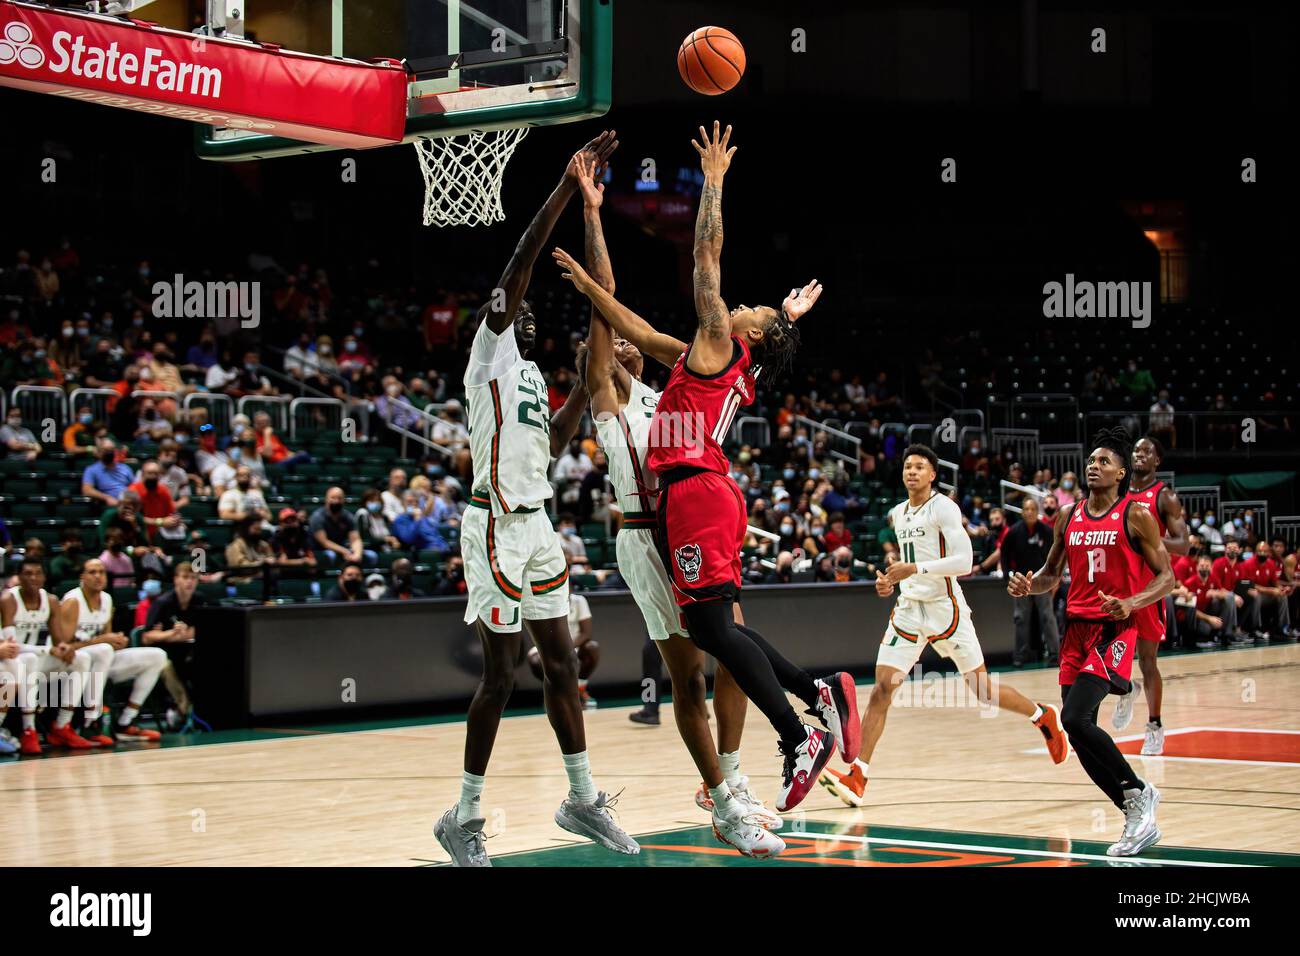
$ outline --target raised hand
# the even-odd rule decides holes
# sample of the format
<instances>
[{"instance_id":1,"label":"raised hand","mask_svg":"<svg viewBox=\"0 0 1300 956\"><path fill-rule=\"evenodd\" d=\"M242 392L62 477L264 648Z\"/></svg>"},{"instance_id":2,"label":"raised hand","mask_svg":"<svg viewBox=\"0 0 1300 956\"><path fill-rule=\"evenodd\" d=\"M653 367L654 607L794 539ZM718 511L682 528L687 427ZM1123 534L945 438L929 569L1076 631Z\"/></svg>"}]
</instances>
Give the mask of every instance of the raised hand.
<instances>
[{"instance_id":1,"label":"raised hand","mask_svg":"<svg viewBox=\"0 0 1300 956\"><path fill-rule=\"evenodd\" d=\"M792 323L810 310L820 297L823 288L819 281L814 279L801 289L792 289L782 304L782 311Z\"/></svg>"},{"instance_id":2,"label":"raised hand","mask_svg":"<svg viewBox=\"0 0 1300 956\"><path fill-rule=\"evenodd\" d=\"M565 178L576 188L579 184L580 170L584 162L595 159L597 169L605 166L618 145L615 130L606 130L590 141L570 158L565 171Z\"/></svg>"},{"instance_id":3,"label":"raised hand","mask_svg":"<svg viewBox=\"0 0 1300 956\"><path fill-rule=\"evenodd\" d=\"M608 165L602 163L593 155L580 154L574 158L577 164L577 185L582 194L585 206L591 209L599 209L603 203L604 183L599 181L603 176Z\"/></svg>"},{"instance_id":4,"label":"raised hand","mask_svg":"<svg viewBox=\"0 0 1300 956\"><path fill-rule=\"evenodd\" d=\"M570 280L579 291L586 295L594 286L592 280L579 263L569 254L558 246L552 251L552 256L560 267L566 271L562 272L562 277Z\"/></svg>"},{"instance_id":5,"label":"raised hand","mask_svg":"<svg viewBox=\"0 0 1300 956\"><path fill-rule=\"evenodd\" d=\"M706 177L720 178L727 172L732 157L736 151L736 147L728 147L732 128L729 124L720 134L720 124L716 120L713 125L712 138L707 134L703 126L699 127L700 143L692 139L692 144L701 157L701 167Z\"/></svg>"}]
</instances>

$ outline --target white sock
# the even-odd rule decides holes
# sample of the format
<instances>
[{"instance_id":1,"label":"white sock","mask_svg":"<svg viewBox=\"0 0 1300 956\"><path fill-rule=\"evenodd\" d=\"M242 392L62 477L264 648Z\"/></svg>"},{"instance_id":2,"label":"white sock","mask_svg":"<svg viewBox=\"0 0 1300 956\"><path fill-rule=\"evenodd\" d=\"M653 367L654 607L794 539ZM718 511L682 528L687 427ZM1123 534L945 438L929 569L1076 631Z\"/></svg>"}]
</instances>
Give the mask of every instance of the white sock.
<instances>
[{"instance_id":1,"label":"white sock","mask_svg":"<svg viewBox=\"0 0 1300 956\"><path fill-rule=\"evenodd\" d=\"M24 711L21 716L22 722L22 726L24 731L35 728L35 720L36 716L35 711ZM55 723L59 726L65 726L72 717L72 710L58 710Z\"/></svg>"},{"instance_id":2,"label":"white sock","mask_svg":"<svg viewBox=\"0 0 1300 956\"><path fill-rule=\"evenodd\" d=\"M485 776L463 772L461 796L457 808L457 822L463 824L469 820L480 816L480 796L485 784Z\"/></svg>"},{"instance_id":3,"label":"white sock","mask_svg":"<svg viewBox=\"0 0 1300 956\"><path fill-rule=\"evenodd\" d=\"M1044 708L1040 705L1036 703L1034 712L1029 719L1033 722L1038 721L1044 713Z\"/></svg>"},{"instance_id":4,"label":"white sock","mask_svg":"<svg viewBox=\"0 0 1300 956\"><path fill-rule=\"evenodd\" d=\"M734 798L726 779L716 787L707 788L715 806L715 812L724 817L733 815Z\"/></svg>"},{"instance_id":5,"label":"white sock","mask_svg":"<svg viewBox=\"0 0 1300 956\"><path fill-rule=\"evenodd\" d=\"M571 795L580 802L588 804L594 803L597 798L597 791L591 775L587 751L574 754L562 754L563 762L569 782Z\"/></svg>"},{"instance_id":6,"label":"white sock","mask_svg":"<svg viewBox=\"0 0 1300 956\"><path fill-rule=\"evenodd\" d=\"M588 684L588 680L579 678L577 682L579 689L586 689Z\"/></svg>"},{"instance_id":7,"label":"white sock","mask_svg":"<svg viewBox=\"0 0 1300 956\"><path fill-rule=\"evenodd\" d=\"M740 787L742 776L740 772L740 755L738 750L734 752L718 754L719 766L729 787Z\"/></svg>"},{"instance_id":8,"label":"white sock","mask_svg":"<svg viewBox=\"0 0 1300 956\"><path fill-rule=\"evenodd\" d=\"M869 764L859 759L855 759L852 765L860 768L864 776L867 776L869 771Z\"/></svg>"},{"instance_id":9,"label":"white sock","mask_svg":"<svg viewBox=\"0 0 1300 956\"><path fill-rule=\"evenodd\" d=\"M119 725L125 727L130 725L139 713L138 708L128 703L123 709L118 721Z\"/></svg>"},{"instance_id":10,"label":"white sock","mask_svg":"<svg viewBox=\"0 0 1300 956\"><path fill-rule=\"evenodd\" d=\"M102 716L102 712L97 708L86 708L84 712L84 721L86 727L90 727L98 721Z\"/></svg>"}]
</instances>

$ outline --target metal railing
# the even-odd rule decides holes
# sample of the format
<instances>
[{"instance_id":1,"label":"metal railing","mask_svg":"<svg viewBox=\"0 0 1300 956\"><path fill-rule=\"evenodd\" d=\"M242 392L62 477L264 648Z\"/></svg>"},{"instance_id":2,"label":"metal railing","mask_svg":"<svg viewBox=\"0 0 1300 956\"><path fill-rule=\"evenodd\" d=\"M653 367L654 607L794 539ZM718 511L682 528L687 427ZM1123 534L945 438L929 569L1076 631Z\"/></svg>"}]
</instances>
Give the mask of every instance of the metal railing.
<instances>
[{"instance_id":1,"label":"metal railing","mask_svg":"<svg viewBox=\"0 0 1300 956\"><path fill-rule=\"evenodd\" d=\"M314 374L319 374L341 386L348 395L352 397L352 384L350 380L340 374L328 371L317 364L312 363L312 370ZM280 356L283 369L283 362L287 356L287 350L272 345L262 345L261 349ZM300 380L281 370L276 373L286 379L302 384ZM268 367L259 365L259 370Z\"/></svg>"},{"instance_id":2,"label":"metal railing","mask_svg":"<svg viewBox=\"0 0 1300 956\"><path fill-rule=\"evenodd\" d=\"M1272 519L1271 537L1281 537L1289 549L1295 549L1300 546L1300 515L1279 515Z\"/></svg>"},{"instance_id":3,"label":"metal railing","mask_svg":"<svg viewBox=\"0 0 1300 956\"><path fill-rule=\"evenodd\" d=\"M95 420L103 422L107 421L109 413L108 408L109 403L119 397L119 393L112 389L100 388L80 387L71 391L68 396L69 422L76 413L77 409L83 405L90 408Z\"/></svg>"},{"instance_id":4,"label":"metal railing","mask_svg":"<svg viewBox=\"0 0 1300 956\"><path fill-rule=\"evenodd\" d=\"M757 416L743 416L738 418L733 426L733 432L734 440L743 445L766 447L771 444L771 438L770 423L764 418Z\"/></svg>"},{"instance_id":5,"label":"metal railing","mask_svg":"<svg viewBox=\"0 0 1300 956\"><path fill-rule=\"evenodd\" d=\"M273 428L280 433L287 433L289 429L289 407L292 397L288 396L247 395L240 398L237 405L237 413L246 415L252 420L257 413L265 411L271 416Z\"/></svg>"},{"instance_id":6,"label":"metal railing","mask_svg":"<svg viewBox=\"0 0 1300 956\"><path fill-rule=\"evenodd\" d=\"M182 406L188 420L190 409L197 407L207 408L208 420L214 427L218 435L228 435L231 430L231 421L234 415L234 401L230 396L222 393L194 392L185 396Z\"/></svg>"},{"instance_id":7,"label":"metal railing","mask_svg":"<svg viewBox=\"0 0 1300 956\"><path fill-rule=\"evenodd\" d=\"M1194 526L1199 527L1199 517L1208 511L1213 512L1218 519L1220 496L1220 488L1216 486L1184 486L1175 488L1189 525L1193 525L1193 515L1197 519Z\"/></svg>"},{"instance_id":8,"label":"metal railing","mask_svg":"<svg viewBox=\"0 0 1300 956\"><path fill-rule=\"evenodd\" d=\"M290 427L289 431L291 440L296 440L299 432L301 413L306 410L315 427L335 430L341 434L343 421L345 414L345 404L341 399L331 398L299 397L291 400L289 408ZM301 423L305 426L307 422L305 420ZM319 416L315 410L319 410Z\"/></svg>"},{"instance_id":9,"label":"metal railing","mask_svg":"<svg viewBox=\"0 0 1300 956\"><path fill-rule=\"evenodd\" d=\"M29 423L41 423L52 418L56 423L57 429L61 431L67 422L66 395L61 388L53 386L20 385L13 388L11 394L11 405L20 408L23 413L23 421Z\"/></svg>"},{"instance_id":10,"label":"metal railing","mask_svg":"<svg viewBox=\"0 0 1300 956\"><path fill-rule=\"evenodd\" d=\"M1007 502L1007 489L1034 497L1039 503L1049 496L1050 492L1045 492L1033 486L1025 486L1003 479L999 481L1000 488L999 492L1000 502L999 506L1006 512L1017 514L1021 514L1023 510L1020 506Z\"/></svg>"},{"instance_id":11,"label":"metal railing","mask_svg":"<svg viewBox=\"0 0 1300 956\"><path fill-rule=\"evenodd\" d=\"M1194 457L1210 453L1243 455L1247 458L1262 456L1278 457L1300 453L1300 437L1295 430L1287 431L1281 427L1281 419L1287 413L1282 410L1205 411L1162 413L1155 414L1173 414L1173 433L1150 429L1150 413L1147 409L1133 410L1098 410L1089 412L1084 416L1086 434L1091 435L1101 428L1121 424L1127 429L1132 440L1155 431L1169 452L1174 450Z\"/></svg>"},{"instance_id":12,"label":"metal railing","mask_svg":"<svg viewBox=\"0 0 1300 956\"><path fill-rule=\"evenodd\" d=\"M1054 477L1058 479L1067 472L1073 472L1077 475L1083 471L1083 446L1077 442L1070 444L1043 444L1039 446L1038 458L1036 464L1036 468L1050 468Z\"/></svg>"},{"instance_id":13,"label":"metal railing","mask_svg":"<svg viewBox=\"0 0 1300 956\"><path fill-rule=\"evenodd\" d=\"M810 435L809 454L811 458L813 446L819 434L825 435L827 442L827 449L833 458L846 463L855 472L860 468L860 459L861 439L845 431L797 414L792 420L809 428Z\"/></svg>"},{"instance_id":14,"label":"metal railing","mask_svg":"<svg viewBox=\"0 0 1300 956\"><path fill-rule=\"evenodd\" d=\"M1231 522L1249 512L1253 512L1253 522L1257 535L1266 540L1270 534L1269 517L1269 505L1267 500L1243 500L1221 501L1219 508L1219 518L1220 526L1226 529Z\"/></svg>"},{"instance_id":15,"label":"metal railing","mask_svg":"<svg viewBox=\"0 0 1300 956\"><path fill-rule=\"evenodd\" d=\"M991 447L990 454L1000 455L1004 447L1010 446L1015 460L1021 462L1026 470L1032 470L1039 457L1039 433L1037 429L1006 428L992 428L990 436Z\"/></svg>"},{"instance_id":16,"label":"metal railing","mask_svg":"<svg viewBox=\"0 0 1300 956\"><path fill-rule=\"evenodd\" d=\"M941 472L938 482L939 487L948 494L957 490L960 469L958 463L939 458L939 464ZM951 471L952 476L951 482L946 482L942 480L942 471L946 469Z\"/></svg>"}]
</instances>

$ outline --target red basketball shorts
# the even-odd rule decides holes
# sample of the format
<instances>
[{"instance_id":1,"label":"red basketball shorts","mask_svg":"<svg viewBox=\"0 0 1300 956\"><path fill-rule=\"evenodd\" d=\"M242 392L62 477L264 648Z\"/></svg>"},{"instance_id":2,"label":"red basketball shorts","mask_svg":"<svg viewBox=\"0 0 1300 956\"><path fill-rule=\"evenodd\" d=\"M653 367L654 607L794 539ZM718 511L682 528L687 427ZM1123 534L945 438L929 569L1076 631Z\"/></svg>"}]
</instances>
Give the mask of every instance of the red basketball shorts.
<instances>
[{"instance_id":1,"label":"red basketball shorts","mask_svg":"<svg viewBox=\"0 0 1300 956\"><path fill-rule=\"evenodd\" d=\"M1110 683L1114 693L1127 693L1131 686L1131 677L1138 631L1132 617L1125 621L1076 619L1067 619L1065 633L1061 639L1059 684L1065 686L1072 685L1081 674L1091 674Z\"/></svg>"},{"instance_id":2,"label":"red basketball shorts","mask_svg":"<svg viewBox=\"0 0 1300 956\"><path fill-rule=\"evenodd\" d=\"M1130 623L1136 624L1139 640L1151 642L1164 642L1166 638L1166 603L1163 598L1156 603L1136 610L1132 613Z\"/></svg>"},{"instance_id":3,"label":"red basketball shorts","mask_svg":"<svg viewBox=\"0 0 1300 956\"><path fill-rule=\"evenodd\" d=\"M747 527L747 513L743 494L732 478L709 471L700 471L660 486L657 508L658 545L665 568L669 573L677 605L684 606L698 602L735 598L742 586L740 553Z\"/></svg>"}]
</instances>

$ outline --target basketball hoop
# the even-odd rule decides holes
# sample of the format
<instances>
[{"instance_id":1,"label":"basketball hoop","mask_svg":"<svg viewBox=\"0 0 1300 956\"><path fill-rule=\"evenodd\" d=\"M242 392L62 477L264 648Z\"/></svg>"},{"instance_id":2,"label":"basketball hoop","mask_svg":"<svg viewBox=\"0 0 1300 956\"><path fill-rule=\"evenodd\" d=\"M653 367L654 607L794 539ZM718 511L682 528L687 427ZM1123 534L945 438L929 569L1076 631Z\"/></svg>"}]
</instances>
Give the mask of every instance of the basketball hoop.
<instances>
[{"instance_id":1,"label":"basketball hoop","mask_svg":"<svg viewBox=\"0 0 1300 956\"><path fill-rule=\"evenodd\" d=\"M487 131L474 130L464 134L428 139L415 139L415 145L426 187L423 220L426 226L486 225L503 221L505 217L500 198L504 171L514 151L530 129L526 125L501 130Z\"/></svg>"}]
</instances>

